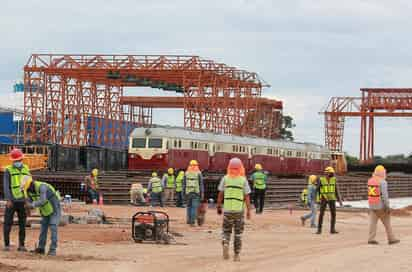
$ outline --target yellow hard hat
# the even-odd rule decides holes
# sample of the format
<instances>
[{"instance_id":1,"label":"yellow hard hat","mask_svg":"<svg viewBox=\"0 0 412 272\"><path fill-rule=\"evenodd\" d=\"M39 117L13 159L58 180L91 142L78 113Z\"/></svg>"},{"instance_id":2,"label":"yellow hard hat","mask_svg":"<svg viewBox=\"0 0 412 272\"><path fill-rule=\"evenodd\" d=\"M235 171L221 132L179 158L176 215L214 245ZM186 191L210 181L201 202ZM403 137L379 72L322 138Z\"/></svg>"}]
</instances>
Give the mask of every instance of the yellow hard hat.
<instances>
[{"instance_id":1,"label":"yellow hard hat","mask_svg":"<svg viewBox=\"0 0 412 272\"><path fill-rule=\"evenodd\" d=\"M374 171L377 172L381 172L386 171L385 167L382 165L377 165Z\"/></svg>"},{"instance_id":2,"label":"yellow hard hat","mask_svg":"<svg viewBox=\"0 0 412 272\"><path fill-rule=\"evenodd\" d=\"M262 165L258 163L259 164L255 164L255 170L262 170Z\"/></svg>"},{"instance_id":3,"label":"yellow hard hat","mask_svg":"<svg viewBox=\"0 0 412 272\"><path fill-rule=\"evenodd\" d=\"M308 180L310 184L314 184L316 182L317 178L317 176L315 175L310 175L308 179Z\"/></svg>"},{"instance_id":4,"label":"yellow hard hat","mask_svg":"<svg viewBox=\"0 0 412 272\"><path fill-rule=\"evenodd\" d=\"M375 168L373 175L374 175L374 176L385 177L386 173L386 170L383 165L377 165Z\"/></svg>"},{"instance_id":5,"label":"yellow hard hat","mask_svg":"<svg viewBox=\"0 0 412 272\"><path fill-rule=\"evenodd\" d=\"M152 172L152 177L157 177L157 173L156 172Z\"/></svg>"},{"instance_id":6,"label":"yellow hard hat","mask_svg":"<svg viewBox=\"0 0 412 272\"><path fill-rule=\"evenodd\" d=\"M191 166L198 166L198 162L195 160L191 160L189 164Z\"/></svg>"},{"instance_id":7,"label":"yellow hard hat","mask_svg":"<svg viewBox=\"0 0 412 272\"><path fill-rule=\"evenodd\" d=\"M27 175L23 176L23 177L21 181L20 188L24 193L25 197L27 197L27 191L30 186L32 182L32 176L28 175Z\"/></svg>"},{"instance_id":8,"label":"yellow hard hat","mask_svg":"<svg viewBox=\"0 0 412 272\"><path fill-rule=\"evenodd\" d=\"M170 174L170 175L174 173L174 169L173 168L169 168L168 170L168 174Z\"/></svg>"},{"instance_id":9,"label":"yellow hard hat","mask_svg":"<svg viewBox=\"0 0 412 272\"><path fill-rule=\"evenodd\" d=\"M328 173L335 173L335 172L334 168L329 166L330 167L326 167L325 172Z\"/></svg>"},{"instance_id":10,"label":"yellow hard hat","mask_svg":"<svg viewBox=\"0 0 412 272\"><path fill-rule=\"evenodd\" d=\"M92 173L92 174L95 178L98 174L98 169L94 168L91 173Z\"/></svg>"}]
</instances>

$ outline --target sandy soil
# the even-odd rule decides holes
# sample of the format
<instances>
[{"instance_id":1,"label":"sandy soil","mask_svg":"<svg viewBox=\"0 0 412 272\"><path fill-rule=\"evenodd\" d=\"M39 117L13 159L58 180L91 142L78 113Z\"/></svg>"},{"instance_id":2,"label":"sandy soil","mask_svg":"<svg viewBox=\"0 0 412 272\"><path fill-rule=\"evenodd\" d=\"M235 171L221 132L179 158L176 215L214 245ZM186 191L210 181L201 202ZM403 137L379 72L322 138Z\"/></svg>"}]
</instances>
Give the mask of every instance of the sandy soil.
<instances>
[{"instance_id":1,"label":"sandy soil","mask_svg":"<svg viewBox=\"0 0 412 272\"><path fill-rule=\"evenodd\" d=\"M300 225L299 217L305 211L295 211L291 214L286 210L267 211L262 215L254 215L251 221L247 222L246 229L243 238L243 249L240 263L222 260L220 234L221 217L217 216L213 210L208 210L206 226L191 228L184 224L185 218L185 209L170 208L165 209L172 217L171 227L173 232L180 234L176 239L179 245L136 244L131 239L130 225L70 225L60 228L60 242L57 257L39 257L28 253L24 254L16 253L15 246L11 252L0 252L0 271L123 271L248 271L321 271L412 271L412 260L409 255L412 242L412 218L406 209L393 218L394 232L402 239L400 244L391 246L387 245L382 225L379 226L378 239L381 243L377 246L366 245L368 217L366 213L338 212L337 228L342 233L332 236L328 232L328 215L326 219L324 232L321 236L313 234L312 229ZM135 207L103 206L108 217L128 218L139 209ZM36 244L39 229L27 229L27 245L30 249ZM13 230L13 242L17 242L17 225ZM80 214L86 210L78 207L74 212Z\"/></svg>"}]
</instances>

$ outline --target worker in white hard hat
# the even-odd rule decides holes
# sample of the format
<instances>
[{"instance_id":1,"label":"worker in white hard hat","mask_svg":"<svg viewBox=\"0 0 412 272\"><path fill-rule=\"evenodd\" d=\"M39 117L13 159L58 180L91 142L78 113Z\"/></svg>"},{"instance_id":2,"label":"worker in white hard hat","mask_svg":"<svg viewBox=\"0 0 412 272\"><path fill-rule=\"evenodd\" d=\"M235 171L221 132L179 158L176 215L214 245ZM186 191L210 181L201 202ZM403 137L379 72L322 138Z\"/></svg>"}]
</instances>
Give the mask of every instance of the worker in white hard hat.
<instances>
[{"instance_id":1,"label":"worker in white hard hat","mask_svg":"<svg viewBox=\"0 0 412 272\"><path fill-rule=\"evenodd\" d=\"M379 243L375 240L376 235L377 223L378 220L381 220L385 228L388 241L389 244L395 244L400 242L393 233L390 218L390 207L389 202L388 187L386 179L386 169L381 165L377 165L372 176L368 181L368 192L369 214L370 219L368 244L375 245Z\"/></svg>"},{"instance_id":2,"label":"worker in white hard hat","mask_svg":"<svg viewBox=\"0 0 412 272\"><path fill-rule=\"evenodd\" d=\"M335 227L336 223L336 201L339 201L341 207L343 206L341 197L340 196L335 175L335 171L333 167L326 167L324 176L320 177L317 188L317 192L320 198L320 211L318 225L316 234L321 234L322 230L322 226L324 214L327 206L329 206L331 214L331 221L330 234L337 234L338 232Z\"/></svg>"}]
</instances>

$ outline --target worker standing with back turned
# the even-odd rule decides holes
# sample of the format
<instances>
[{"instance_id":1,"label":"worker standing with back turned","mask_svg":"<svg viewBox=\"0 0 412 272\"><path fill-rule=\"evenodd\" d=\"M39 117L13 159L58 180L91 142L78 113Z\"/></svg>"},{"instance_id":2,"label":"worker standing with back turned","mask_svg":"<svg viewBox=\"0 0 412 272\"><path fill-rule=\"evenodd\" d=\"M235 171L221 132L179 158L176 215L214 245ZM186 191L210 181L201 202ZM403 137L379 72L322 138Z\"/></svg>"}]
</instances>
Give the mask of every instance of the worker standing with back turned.
<instances>
[{"instance_id":1,"label":"worker standing with back turned","mask_svg":"<svg viewBox=\"0 0 412 272\"><path fill-rule=\"evenodd\" d=\"M336 201L339 201L341 207L343 206L338 189L337 182L334 169L331 167L327 167L325 170L325 176L320 177L317 188L317 192L320 197L320 211L317 231L316 234L321 234L322 230L322 226L324 214L327 206L329 206L331 215L331 221L330 234L338 234L335 227L336 223Z\"/></svg>"},{"instance_id":2,"label":"worker standing with back turned","mask_svg":"<svg viewBox=\"0 0 412 272\"><path fill-rule=\"evenodd\" d=\"M250 219L250 200L249 195L251 191L245 175L245 171L242 162L239 158L232 158L229 162L226 175L222 179L218 187L219 195L218 193L217 208L218 214L222 214L222 203L223 201L223 212L224 216L223 221L223 235L222 239L223 253L223 257L225 260L229 259L229 247L232 231L234 228L234 261L240 261L240 253L242 245L242 234L244 230L244 209L246 204L246 213L247 219Z\"/></svg>"},{"instance_id":3,"label":"worker standing with back turned","mask_svg":"<svg viewBox=\"0 0 412 272\"><path fill-rule=\"evenodd\" d=\"M390 210L388 190L388 186L386 180L386 169L382 165L378 165L375 169L373 175L368 182L368 192L369 214L370 219L369 234L368 244L379 244L375 239L376 235L377 222L379 218L384 225L386 232L389 245L390 244L395 244L400 242L400 240L396 239L392 231L392 228L390 220Z\"/></svg>"},{"instance_id":4,"label":"worker standing with back turned","mask_svg":"<svg viewBox=\"0 0 412 272\"><path fill-rule=\"evenodd\" d=\"M3 187L4 197L6 201L6 207L4 217L3 236L4 234L4 251L10 251L10 234L13 222L14 213L17 211L19 228L19 242L18 251L27 251L25 247L25 228L27 215L26 215L24 194L21 188L21 183L23 176L31 174L30 173L28 166L23 163L24 153L19 149L14 149L10 152L9 157L12 162L13 163L5 168L3 180Z\"/></svg>"},{"instance_id":5,"label":"worker standing with back turned","mask_svg":"<svg viewBox=\"0 0 412 272\"><path fill-rule=\"evenodd\" d=\"M306 225L305 224L305 221L310 218L311 219L311 223L310 227L312 228L316 228L315 219L316 221L316 207L317 197L316 188L317 176L314 175L310 175L308 179L307 194L307 199L306 204L311 210L311 212L301 217L302 226Z\"/></svg>"},{"instance_id":6,"label":"worker standing with back turned","mask_svg":"<svg viewBox=\"0 0 412 272\"><path fill-rule=\"evenodd\" d=\"M263 211L265 199L266 186L267 176L262 170L262 166L261 164L257 164L256 163L255 168L256 171L252 174L251 179L253 183L254 193L254 203L256 210L256 214L261 214Z\"/></svg>"},{"instance_id":7,"label":"worker standing with back turned","mask_svg":"<svg viewBox=\"0 0 412 272\"><path fill-rule=\"evenodd\" d=\"M173 168L169 168L166 175L165 173L162 179L162 183L164 190L164 201L166 202L170 201L174 201L175 183L174 169Z\"/></svg>"},{"instance_id":8,"label":"worker standing with back turned","mask_svg":"<svg viewBox=\"0 0 412 272\"><path fill-rule=\"evenodd\" d=\"M152 176L148 184L148 190L151 194L150 193L150 198L151 206L154 208L158 201L161 208L162 206L163 208L163 199L162 195L163 189L162 183L158 176L156 172L152 172Z\"/></svg>"},{"instance_id":9,"label":"worker standing with back turned","mask_svg":"<svg viewBox=\"0 0 412 272\"><path fill-rule=\"evenodd\" d=\"M198 162L195 160L191 160L188 167L184 177L183 184L183 191L186 198L187 212L187 223L193 227L197 218L197 213L200 202L204 197L204 191L203 178L199 166Z\"/></svg>"},{"instance_id":10,"label":"worker standing with back turned","mask_svg":"<svg viewBox=\"0 0 412 272\"><path fill-rule=\"evenodd\" d=\"M185 172L180 170L176 178L176 206L181 208L184 207L184 203L183 188L183 182L185 174Z\"/></svg>"}]
</instances>

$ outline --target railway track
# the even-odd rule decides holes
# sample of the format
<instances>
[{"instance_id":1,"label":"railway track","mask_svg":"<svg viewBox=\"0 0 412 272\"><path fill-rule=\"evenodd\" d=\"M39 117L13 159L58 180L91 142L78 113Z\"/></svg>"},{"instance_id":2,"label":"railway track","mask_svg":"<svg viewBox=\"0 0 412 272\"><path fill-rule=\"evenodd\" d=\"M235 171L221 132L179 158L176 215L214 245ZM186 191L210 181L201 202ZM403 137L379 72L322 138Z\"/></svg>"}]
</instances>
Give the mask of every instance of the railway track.
<instances>
[{"instance_id":1,"label":"railway track","mask_svg":"<svg viewBox=\"0 0 412 272\"><path fill-rule=\"evenodd\" d=\"M105 172L100 175L99 183L104 196L104 200L106 204L125 204L129 202L129 193L130 185L134 182L141 182L145 187L152 174L148 171L114 171L112 172ZM268 176L268 188L266 193L267 205L277 205L287 203L297 202L301 192L307 183L304 178L292 177L286 177ZM38 171L33 173L36 179L52 183L62 194L70 194L73 198L82 199L85 197L85 193L80 191L80 185L84 178L89 172L73 171L68 172L64 171L53 172L45 171ZM368 175L360 173L352 173L345 176L338 176L338 183L341 194L345 200L359 200L366 199L367 195L367 185ZM395 175L388 178L390 197L407 197L412 196L412 175ZM204 173L206 198L215 198L217 194L217 186L222 175L217 173ZM0 186L0 191L2 191L2 186Z\"/></svg>"}]
</instances>

